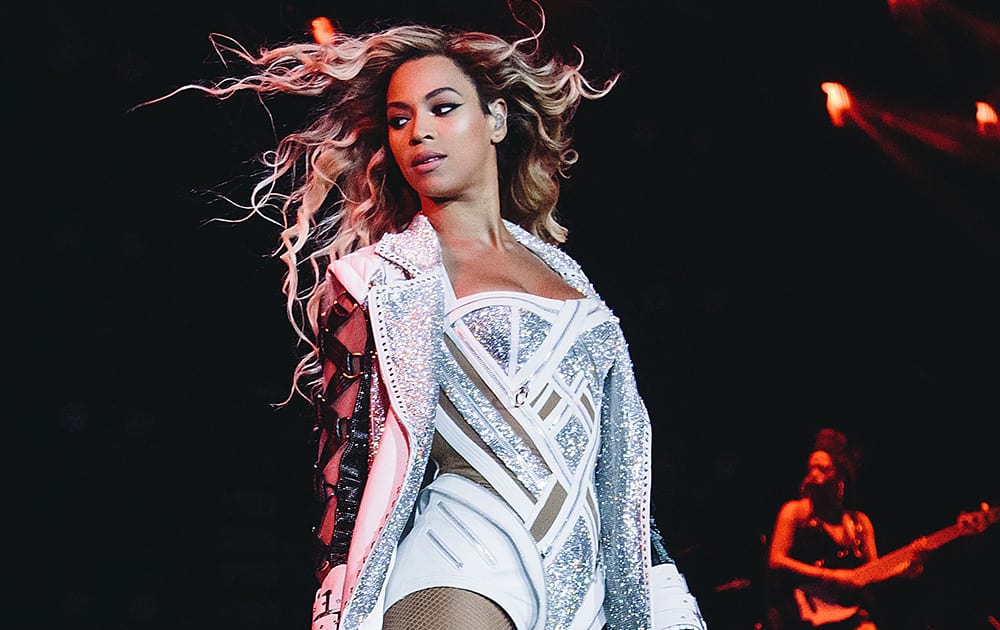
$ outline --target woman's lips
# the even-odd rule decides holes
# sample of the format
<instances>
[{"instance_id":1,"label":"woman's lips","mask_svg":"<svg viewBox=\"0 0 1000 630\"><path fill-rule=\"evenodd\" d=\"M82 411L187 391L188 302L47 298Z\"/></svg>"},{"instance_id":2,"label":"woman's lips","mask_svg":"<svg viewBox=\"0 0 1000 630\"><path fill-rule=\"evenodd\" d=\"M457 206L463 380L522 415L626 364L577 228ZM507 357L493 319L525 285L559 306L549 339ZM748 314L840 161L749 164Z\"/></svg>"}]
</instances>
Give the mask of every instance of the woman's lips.
<instances>
[{"instance_id":1,"label":"woman's lips","mask_svg":"<svg viewBox=\"0 0 1000 630\"><path fill-rule=\"evenodd\" d=\"M417 155L411 162L411 166L414 171L423 174L435 170L441 163L445 157L444 153L424 152Z\"/></svg>"}]
</instances>

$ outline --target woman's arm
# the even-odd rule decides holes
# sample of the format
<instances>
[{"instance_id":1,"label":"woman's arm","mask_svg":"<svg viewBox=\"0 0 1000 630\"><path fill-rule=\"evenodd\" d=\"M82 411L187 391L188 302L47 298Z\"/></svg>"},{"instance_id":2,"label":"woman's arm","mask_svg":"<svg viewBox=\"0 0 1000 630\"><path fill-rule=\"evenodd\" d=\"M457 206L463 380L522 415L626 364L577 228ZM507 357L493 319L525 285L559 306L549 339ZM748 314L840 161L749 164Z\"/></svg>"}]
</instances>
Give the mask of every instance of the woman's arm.
<instances>
[{"instance_id":1,"label":"woman's arm","mask_svg":"<svg viewBox=\"0 0 1000 630\"><path fill-rule=\"evenodd\" d=\"M373 369L372 344L367 316L362 306L331 270L327 277L326 292L320 305L318 345L323 376L321 390L315 397L317 451L315 492L320 512L315 530L317 548L316 573L320 585L314 599L312 630L332 630L338 627L344 589L346 563L361 497L368 472L368 444L371 373Z\"/></svg>"},{"instance_id":2,"label":"woman's arm","mask_svg":"<svg viewBox=\"0 0 1000 630\"><path fill-rule=\"evenodd\" d=\"M857 518L861 526L862 534L862 548L865 561L869 562L878 558L878 554L874 527L868 515L863 512L857 512Z\"/></svg>"}]
</instances>

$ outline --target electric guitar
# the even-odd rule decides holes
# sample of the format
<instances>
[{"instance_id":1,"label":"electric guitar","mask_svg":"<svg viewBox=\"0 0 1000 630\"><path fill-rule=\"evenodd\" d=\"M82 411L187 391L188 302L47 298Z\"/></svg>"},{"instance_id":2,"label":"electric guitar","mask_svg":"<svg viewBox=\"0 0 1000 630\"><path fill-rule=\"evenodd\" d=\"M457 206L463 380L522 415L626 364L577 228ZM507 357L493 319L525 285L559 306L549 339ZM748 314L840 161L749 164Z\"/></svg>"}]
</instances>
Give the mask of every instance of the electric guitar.
<instances>
[{"instance_id":1,"label":"electric guitar","mask_svg":"<svg viewBox=\"0 0 1000 630\"><path fill-rule=\"evenodd\" d=\"M981 533L987 527L1000 520L1000 506L983 510L985 517L985 526L980 529L957 523L920 538L892 552L853 569L859 582L859 588L900 575L912 562L928 552L936 549L962 536ZM810 623L816 627L846 619L858 611L859 605L845 605L839 602L839 586L819 581L802 584L795 588L793 593L802 620Z\"/></svg>"}]
</instances>

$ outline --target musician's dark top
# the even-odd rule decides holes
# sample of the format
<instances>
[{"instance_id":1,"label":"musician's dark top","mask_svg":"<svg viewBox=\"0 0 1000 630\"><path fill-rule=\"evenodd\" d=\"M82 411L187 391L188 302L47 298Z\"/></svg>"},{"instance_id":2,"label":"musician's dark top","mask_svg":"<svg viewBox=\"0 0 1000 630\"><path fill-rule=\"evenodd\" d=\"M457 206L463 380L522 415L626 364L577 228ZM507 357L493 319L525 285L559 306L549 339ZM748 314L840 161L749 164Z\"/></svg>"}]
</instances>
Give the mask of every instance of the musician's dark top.
<instances>
[{"instance_id":1,"label":"musician's dark top","mask_svg":"<svg viewBox=\"0 0 1000 630\"><path fill-rule=\"evenodd\" d=\"M815 630L813 623L803 620L800 606L804 604L814 609L822 607L857 607L857 611L844 620L820 625L821 630L853 630L862 619L867 618L865 591L847 591L820 580L812 580L787 571L773 570L769 576L771 630ZM845 512L842 534L838 526L832 526L814 516L800 523L795 529L794 540L788 555L796 560L817 566L845 569L855 568L865 563L868 553L864 546L864 520L855 512ZM837 539L833 533L836 528Z\"/></svg>"}]
</instances>

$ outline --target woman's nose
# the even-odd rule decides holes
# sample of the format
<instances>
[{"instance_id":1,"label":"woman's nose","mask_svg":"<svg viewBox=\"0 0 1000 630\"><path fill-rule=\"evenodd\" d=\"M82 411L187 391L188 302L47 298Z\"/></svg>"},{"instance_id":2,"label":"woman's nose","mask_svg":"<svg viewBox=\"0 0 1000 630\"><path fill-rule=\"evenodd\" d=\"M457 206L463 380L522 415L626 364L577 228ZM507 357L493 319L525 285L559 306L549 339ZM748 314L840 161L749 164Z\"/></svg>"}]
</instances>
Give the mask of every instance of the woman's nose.
<instances>
[{"instance_id":1,"label":"woman's nose","mask_svg":"<svg viewBox=\"0 0 1000 630\"><path fill-rule=\"evenodd\" d=\"M417 114L411 121L411 131L410 144L415 145L433 137L433 127L431 117Z\"/></svg>"}]
</instances>

